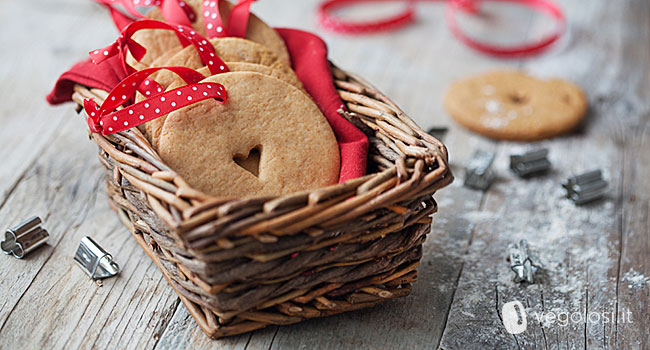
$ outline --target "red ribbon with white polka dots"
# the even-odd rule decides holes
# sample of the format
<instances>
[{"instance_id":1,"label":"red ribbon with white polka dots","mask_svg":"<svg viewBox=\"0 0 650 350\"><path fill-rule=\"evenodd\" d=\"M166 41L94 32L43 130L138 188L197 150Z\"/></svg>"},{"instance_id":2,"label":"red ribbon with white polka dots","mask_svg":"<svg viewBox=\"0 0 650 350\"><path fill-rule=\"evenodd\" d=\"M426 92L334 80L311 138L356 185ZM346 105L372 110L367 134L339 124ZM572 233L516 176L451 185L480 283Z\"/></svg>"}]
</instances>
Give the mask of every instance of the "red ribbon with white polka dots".
<instances>
[{"instance_id":1,"label":"red ribbon with white polka dots","mask_svg":"<svg viewBox=\"0 0 650 350\"><path fill-rule=\"evenodd\" d=\"M162 14L166 21L172 24L178 25L189 26L196 20L196 15L190 6L183 1L179 0L95 0L108 8L117 27L121 30L128 25L138 19L147 19L137 11L137 6L159 6ZM222 0L207 0L202 3L202 7L201 11L203 15L205 28L209 38L214 38L231 36L238 37L245 37L250 13L250 5L256 0L240 0L233 8L228 17L228 28L226 28L219 11L219 5ZM132 17L130 17L121 12L113 6L119 2L124 8Z\"/></svg>"},{"instance_id":2,"label":"red ribbon with white polka dots","mask_svg":"<svg viewBox=\"0 0 650 350\"><path fill-rule=\"evenodd\" d=\"M180 25L172 25L164 22L152 20L140 20L133 23L124 28L119 38L113 43L107 47L89 52L91 59L94 63L100 63L110 57L119 54L121 63L128 75L136 71L135 69L127 64L125 59L128 50L138 62L146 54L146 49L136 42L131 38L133 34L140 30L147 29L157 29L170 30L174 32L183 47L193 45L201 58L208 67L212 74L216 74L229 71L224 62L217 56L214 47L210 45L206 38L196 32L193 28Z\"/></svg>"},{"instance_id":3,"label":"red ribbon with white polka dots","mask_svg":"<svg viewBox=\"0 0 650 350\"><path fill-rule=\"evenodd\" d=\"M115 55L119 55L122 66L126 73L131 74L137 70L126 63L126 55L129 51L135 59L139 61L146 54L146 49L136 42L131 38L133 34L140 30L147 29L159 29L174 31L183 48L193 44L203 63L207 66L213 75L230 71L227 66L216 54L214 47L204 37L199 34L191 27L187 27L179 25L175 26L167 23L153 20L142 20L134 22L123 29L119 38L112 44L105 48L92 51L89 54L93 62L98 64ZM147 79L138 87L138 91L147 96L154 94L162 91L162 87L157 83L151 79Z\"/></svg>"},{"instance_id":4,"label":"red ribbon with white polka dots","mask_svg":"<svg viewBox=\"0 0 650 350\"><path fill-rule=\"evenodd\" d=\"M219 11L219 5L222 0L205 0L202 5L202 10L204 19L204 23L208 37L213 38L226 37L231 36L244 38L246 35L247 26L250 15L250 5L256 0L241 0L234 6L229 15L228 20L228 29L224 24Z\"/></svg>"},{"instance_id":5,"label":"red ribbon with white polka dots","mask_svg":"<svg viewBox=\"0 0 650 350\"><path fill-rule=\"evenodd\" d=\"M130 75L119 83L108 95L101 107L92 99L84 99L84 109L88 117L87 122L91 132L98 133L106 135L119 132L142 124L194 103L209 99L213 99L222 104L226 101L226 92L222 84L212 83L198 83L206 77L196 71L186 67L156 67L141 70ZM118 110L117 108L127 103L134 95L139 85L150 75L162 69L172 71L182 78L188 85L164 92Z\"/></svg>"},{"instance_id":6,"label":"red ribbon with white polka dots","mask_svg":"<svg viewBox=\"0 0 650 350\"><path fill-rule=\"evenodd\" d=\"M509 57L533 55L541 52L548 48L559 39L566 29L566 20L564 14L560 8L550 0L407 0L407 5L404 11L384 19L362 22L348 22L333 15L332 10L356 3L375 1L379 0L328 0L321 3L319 10L321 24L328 29L338 32L352 34L360 34L394 30L409 24L415 20L415 11L414 2L419 1L444 1L448 3L445 17L449 28L456 38L468 46L476 50L489 55ZM487 43L471 37L463 32L456 20L456 15L459 10L470 13L477 13L479 3L488 1L494 1L514 3L528 7L535 11L548 15L557 22L553 32L537 41L513 46L503 46ZM383 0L387 1L398 1L396 0Z\"/></svg>"}]
</instances>

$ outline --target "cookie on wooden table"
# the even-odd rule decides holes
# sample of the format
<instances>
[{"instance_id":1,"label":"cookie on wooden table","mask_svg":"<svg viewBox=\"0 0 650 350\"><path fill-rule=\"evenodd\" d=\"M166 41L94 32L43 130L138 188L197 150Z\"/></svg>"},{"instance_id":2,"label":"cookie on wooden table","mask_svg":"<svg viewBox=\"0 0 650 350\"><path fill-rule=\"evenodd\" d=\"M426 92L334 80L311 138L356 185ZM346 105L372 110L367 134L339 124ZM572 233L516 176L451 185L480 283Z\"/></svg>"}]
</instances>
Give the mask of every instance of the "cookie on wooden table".
<instances>
[{"instance_id":1,"label":"cookie on wooden table","mask_svg":"<svg viewBox=\"0 0 650 350\"><path fill-rule=\"evenodd\" d=\"M251 72L229 72L208 77L204 82L220 83L227 89L228 100L222 105L213 100L207 100L184 108L169 114L161 132L158 150L162 160L183 177L194 188L216 196L252 197L270 195L280 195L335 184L338 179L340 164L339 148L331 127L314 102L299 89L280 80L263 74Z\"/></svg>"},{"instance_id":2,"label":"cookie on wooden table","mask_svg":"<svg viewBox=\"0 0 650 350\"><path fill-rule=\"evenodd\" d=\"M147 52L140 62L142 64L146 66L151 65L154 60L168 51L181 46L177 38L176 34L169 30L151 29L143 29L133 34L132 39L146 48ZM290 64L290 57L283 39L275 30L257 17L251 13L247 27L246 38L252 41L260 44L268 48L286 64ZM206 10L203 9L203 1L195 0L185 0L186 4L192 7L196 15L196 20L192 25L195 30L200 34L207 37L203 15ZM224 23L227 26L228 17L234 5L228 1L219 1L219 12ZM146 14L146 17L153 20L166 21L161 13L159 8L155 8ZM134 67L138 66L137 61L129 54L126 61ZM213 11L210 7L211 1L207 6L207 11Z\"/></svg>"},{"instance_id":3,"label":"cookie on wooden table","mask_svg":"<svg viewBox=\"0 0 650 350\"><path fill-rule=\"evenodd\" d=\"M497 71L476 76L455 83L449 88L445 101L445 108L456 121L471 130L482 135L497 139L524 141L533 141L552 137L567 133L574 129L583 121L588 107L586 97L580 88L571 82L559 79L541 80L518 71Z\"/></svg>"}]
</instances>

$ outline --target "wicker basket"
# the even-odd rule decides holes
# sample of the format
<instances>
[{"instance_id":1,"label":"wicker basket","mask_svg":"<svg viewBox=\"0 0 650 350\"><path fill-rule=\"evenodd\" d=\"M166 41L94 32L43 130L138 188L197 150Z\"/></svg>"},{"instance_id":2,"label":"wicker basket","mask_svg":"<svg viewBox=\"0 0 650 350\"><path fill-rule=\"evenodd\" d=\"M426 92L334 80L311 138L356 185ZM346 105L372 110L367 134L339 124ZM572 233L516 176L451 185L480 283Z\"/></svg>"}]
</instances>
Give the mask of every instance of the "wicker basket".
<instances>
[{"instance_id":1,"label":"wicker basket","mask_svg":"<svg viewBox=\"0 0 650 350\"><path fill-rule=\"evenodd\" d=\"M370 140L367 176L312 191L277 197L247 199L215 198L194 190L163 163L137 128L106 136L94 133L89 136L99 145L99 158L107 170L107 189L112 205L142 247L154 261L205 333L214 338L244 333L272 324L283 325L372 306L387 300L408 295L417 277L416 269L422 256L422 246L432 222L430 215L438 209L431 194L452 182L445 146L422 130L391 101L362 79L333 67L335 84L349 111L339 112L365 132ZM102 101L107 92L76 86L73 98L79 104L88 96Z\"/></svg>"}]
</instances>

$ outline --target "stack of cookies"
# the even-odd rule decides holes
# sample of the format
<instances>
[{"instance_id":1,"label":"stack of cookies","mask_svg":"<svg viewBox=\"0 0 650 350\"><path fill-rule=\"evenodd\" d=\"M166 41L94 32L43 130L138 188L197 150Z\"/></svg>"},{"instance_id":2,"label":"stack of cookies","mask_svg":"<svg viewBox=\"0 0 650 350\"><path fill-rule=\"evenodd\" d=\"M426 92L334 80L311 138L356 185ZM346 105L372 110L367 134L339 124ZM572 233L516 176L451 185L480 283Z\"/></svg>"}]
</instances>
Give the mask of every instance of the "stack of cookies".
<instances>
[{"instance_id":1,"label":"stack of cookies","mask_svg":"<svg viewBox=\"0 0 650 350\"><path fill-rule=\"evenodd\" d=\"M215 196L240 198L281 195L335 184L339 178L340 156L336 138L328 122L310 96L306 93L291 66L290 57L284 42L275 30L251 13L245 38L229 37L211 39L204 43L213 46L216 54L227 66L229 72L212 75L194 46L183 47L173 31L150 29L138 31L131 38L146 49L146 54L139 61L127 56L127 63L137 68L180 66L195 69L207 77L204 81L222 84L226 88L228 97L223 105L212 99L199 102L148 122L139 127L163 160L197 190ZM163 89L172 90L186 83L169 71L160 71L151 76ZM225 0L217 3L221 18L227 18L234 5ZM202 16L198 16L192 28L199 34L206 35ZM184 6L191 6L197 14L203 8L199 0L187 0ZM157 7L146 15L151 19L164 20ZM148 97L140 94L135 99L141 101Z\"/></svg>"}]
</instances>

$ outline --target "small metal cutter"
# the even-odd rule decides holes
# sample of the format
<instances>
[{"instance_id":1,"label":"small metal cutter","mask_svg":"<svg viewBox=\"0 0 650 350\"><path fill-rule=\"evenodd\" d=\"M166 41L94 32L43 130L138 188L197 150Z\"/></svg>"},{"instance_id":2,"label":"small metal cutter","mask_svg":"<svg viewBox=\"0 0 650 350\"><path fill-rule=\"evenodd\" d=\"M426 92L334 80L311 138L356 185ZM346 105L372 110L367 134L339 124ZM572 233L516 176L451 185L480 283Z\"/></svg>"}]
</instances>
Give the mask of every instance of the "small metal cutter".
<instances>
[{"instance_id":1,"label":"small metal cutter","mask_svg":"<svg viewBox=\"0 0 650 350\"><path fill-rule=\"evenodd\" d=\"M81 241L75 255L74 259L84 271L94 280L102 279L114 276L119 272L119 265L112 261L112 256L108 253L89 237L84 237Z\"/></svg>"},{"instance_id":2,"label":"small metal cutter","mask_svg":"<svg viewBox=\"0 0 650 350\"><path fill-rule=\"evenodd\" d=\"M427 133L440 141L442 141L444 137L447 133L449 129L446 127L443 126L439 127L433 127L427 130Z\"/></svg>"},{"instance_id":3,"label":"small metal cutter","mask_svg":"<svg viewBox=\"0 0 650 350\"><path fill-rule=\"evenodd\" d=\"M601 170L595 170L580 175L569 178L566 183L562 185L567 191L567 198L571 199L576 205L581 205L595 200L601 197L605 194L608 185L607 181L603 180Z\"/></svg>"},{"instance_id":4,"label":"small metal cutter","mask_svg":"<svg viewBox=\"0 0 650 350\"><path fill-rule=\"evenodd\" d=\"M42 220L38 217L35 216L28 219L16 226L7 230L5 233L5 240L0 243L0 247L5 254L11 254L16 258L21 259L26 255L46 243L49 236L48 232L41 227Z\"/></svg>"},{"instance_id":5,"label":"small metal cutter","mask_svg":"<svg viewBox=\"0 0 650 350\"><path fill-rule=\"evenodd\" d=\"M516 174L521 177L527 177L541 174L549 170L551 166L551 162L547 159L548 153L548 149L538 149L540 150L531 151L521 155L510 155L510 169Z\"/></svg>"},{"instance_id":6,"label":"small metal cutter","mask_svg":"<svg viewBox=\"0 0 650 350\"><path fill-rule=\"evenodd\" d=\"M536 262L539 259L533 259L529 250L527 240L522 240L517 244L511 244L508 246L510 266L515 273L514 282L519 283L524 281L533 284L534 282L534 275L542 266Z\"/></svg>"},{"instance_id":7,"label":"small metal cutter","mask_svg":"<svg viewBox=\"0 0 650 350\"><path fill-rule=\"evenodd\" d=\"M466 176L465 177L464 185L471 188L485 191L491 184L495 178L495 174L490 168L495 156L494 152L487 152L479 150L474 153L472 158L467 163L465 169Z\"/></svg>"}]
</instances>

